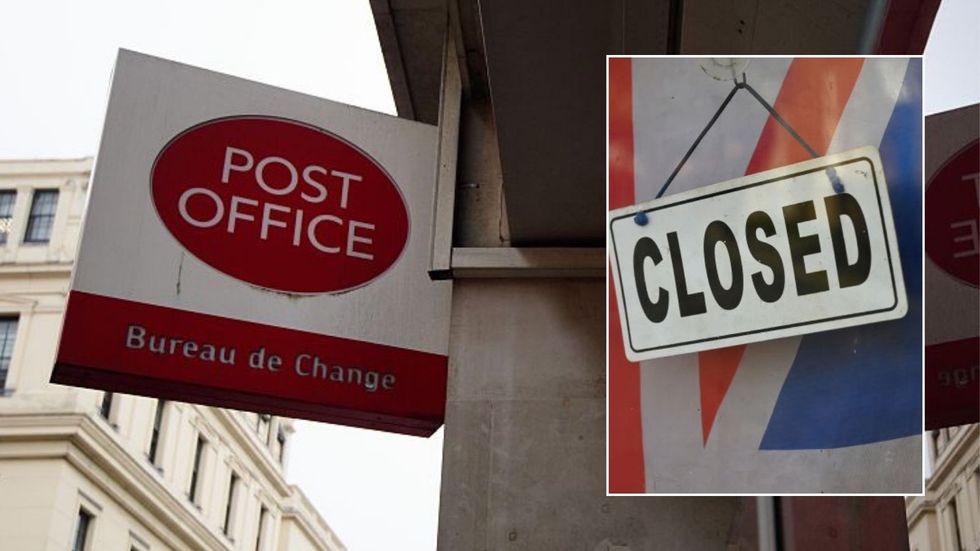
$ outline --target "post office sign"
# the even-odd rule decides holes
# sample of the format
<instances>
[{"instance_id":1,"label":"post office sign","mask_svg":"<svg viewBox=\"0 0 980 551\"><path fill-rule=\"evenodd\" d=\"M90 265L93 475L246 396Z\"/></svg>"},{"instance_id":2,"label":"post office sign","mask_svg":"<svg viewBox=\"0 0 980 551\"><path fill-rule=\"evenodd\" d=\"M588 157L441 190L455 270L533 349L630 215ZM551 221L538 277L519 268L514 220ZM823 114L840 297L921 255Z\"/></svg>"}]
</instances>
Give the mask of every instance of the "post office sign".
<instances>
[{"instance_id":1,"label":"post office sign","mask_svg":"<svg viewBox=\"0 0 980 551\"><path fill-rule=\"evenodd\" d=\"M92 190L52 378L53 382L428 436L442 424L446 397L451 281L432 281L427 274L437 142L437 128L129 51L121 51L114 72L104 130L92 180Z\"/></svg>"},{"instance_id":2,"label":"post office sign","mask_svg":"<svg viewBox=\"0 0 980 551\"><path fill-rule=\"evenodd\" d=\"M634 361L901 318L908 309L887 187L876 147L864 147L700 188L611 212L609 224L610 255L627 356Z\"/></svg>"}]
</instances>

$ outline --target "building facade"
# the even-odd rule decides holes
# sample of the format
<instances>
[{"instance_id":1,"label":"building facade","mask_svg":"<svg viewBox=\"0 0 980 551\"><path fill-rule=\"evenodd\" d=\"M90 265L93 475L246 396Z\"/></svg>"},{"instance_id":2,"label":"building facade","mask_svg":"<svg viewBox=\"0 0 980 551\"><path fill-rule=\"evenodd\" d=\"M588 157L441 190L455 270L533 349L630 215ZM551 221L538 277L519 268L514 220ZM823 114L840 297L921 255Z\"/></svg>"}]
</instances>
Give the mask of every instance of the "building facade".
<instances>
[{"instance_id":1,"label":"building facade","mask_svg":"<svg viewBox=\"0 0 980 551\"><path fill-rule=\"evenodd\" d=\"M286 482L284 474L292 425L289 419L50 384L48 380L57 350L60 327L87 198L91 160L61 161L0 161L0 535L0 548L20 550L132 551L194 549L256 551L332 551L346 549L299 488Z\"/></svg>"},{"instance_id":2,"label":"building facade","mask_svg":"<svg viewBox=\"0 0 980 551\"><path fill-rule=\"evenodd\" d=\"M931 431L927 440L930 458L933 469L932 475L927 481L924 495L907 498L907 514L911 551L980 551L980 425L972 424L952 427Z\"/></svg>"}]
</instances>

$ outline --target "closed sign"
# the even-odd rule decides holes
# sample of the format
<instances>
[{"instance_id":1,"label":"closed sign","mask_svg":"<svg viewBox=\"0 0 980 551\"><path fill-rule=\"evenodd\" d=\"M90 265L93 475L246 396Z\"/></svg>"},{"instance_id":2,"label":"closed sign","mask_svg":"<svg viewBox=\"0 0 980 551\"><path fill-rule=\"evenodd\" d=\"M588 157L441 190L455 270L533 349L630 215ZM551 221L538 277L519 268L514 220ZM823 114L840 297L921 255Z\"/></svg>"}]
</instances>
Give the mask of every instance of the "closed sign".
<instances>
[{"instance_id":1,"label":"closed sign","mask_svg":"<svg viewBox=\"0 0 980 551\"><path fill-rule=\"evenodd\" d=\"M907 305L887 189L876 147L865 147L709 186L612 212L609 227L613 268L627 355L634 361L899 318L905 314ZM636 213L645 212L646 224L637 223ZM842 191L835 190L834 181L842 184Z\"/></svg>"}]
</instances>

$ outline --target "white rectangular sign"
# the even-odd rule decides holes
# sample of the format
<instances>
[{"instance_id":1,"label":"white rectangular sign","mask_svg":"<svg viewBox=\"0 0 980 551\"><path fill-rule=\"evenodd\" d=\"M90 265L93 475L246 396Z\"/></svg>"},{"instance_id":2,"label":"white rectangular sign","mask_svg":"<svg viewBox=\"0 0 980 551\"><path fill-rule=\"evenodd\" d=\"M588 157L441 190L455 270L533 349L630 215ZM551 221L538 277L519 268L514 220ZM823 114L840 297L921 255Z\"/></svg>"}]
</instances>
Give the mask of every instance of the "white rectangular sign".
<instances>
[{"instance_id":1,"label":"white rectangular sign","mask_svg":"<svg viewBox=\"0 0 980 551\"><path fill-rule=\"evenodd\" d=\"M877 148L864 147L708 186L611 212L609 225L610 253L627 357L635 361L895 319L906 315L907 303L889 197Z\"/></svg>"},{"instance_id":2,"label":"white rectangular sign","mask_svg":"<svg viewBox=\"0 0 980 551\"><path fill-rule=\"evenodd\" d=\"M438 128L133 52L121 51L116 65L79 256L75 269L53 382L57 382L421 435L432 434L443 422L446 392L451 281L431 281L427 274Z\"/></svg>"}]
</instances>

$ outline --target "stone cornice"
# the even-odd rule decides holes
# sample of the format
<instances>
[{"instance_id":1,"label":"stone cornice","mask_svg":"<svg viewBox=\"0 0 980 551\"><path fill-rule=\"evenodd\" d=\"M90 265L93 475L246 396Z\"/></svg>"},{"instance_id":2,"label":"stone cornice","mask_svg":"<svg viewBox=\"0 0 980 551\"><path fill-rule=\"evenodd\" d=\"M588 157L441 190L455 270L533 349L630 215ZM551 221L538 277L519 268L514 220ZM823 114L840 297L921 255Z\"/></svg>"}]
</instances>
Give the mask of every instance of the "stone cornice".
<instances>
[{"instance_id":1,"label":"stone cornice","mask_svg":"<svg viewBox=\"0 0 980 551\"><path fill-rule=\"evenodd\" d=\"M279 465L273 462L271 454L267 453L264 447L258 445L249 432L234 415L232 411L218 408L210 408L217 418L245 451L252 462L271 484L279 494L280 499L287 499L290 494L290 488Z\"/></svg>"},{"instance_id":2,"label":"stone cornice","mask_svg":"<svg viewBox=\"0 0 980 551\"><path fill-rule=\"evenodd\" d=\"M70 275L73 268L74 262L70 261L53 261L49 262L12 262L0 264L0 275L11 278L20 278L29 279L33 277L39 277L62 278Z\"/></svg>"},{"instance_id":3,"label":"stone cornice","mask_svg":"<svg viewBox=\"0 0 980 551\"><path fill-rule=\"evenodd\" d=\"M290 485L293 505L284 509L283 514L297 519L309 536L323 545L325 549L334 550L346 550L346 548L332 529L322 517L316 513L316 509L302 490L297 485ZM318 526L313 526L313 519L317 522ZM330 544L324 541L324 537L329 540Z\"/></svg>"},{"instance_id":4,"label":"stone cornice","mask_svg":"<svg viewBox=\"0 0 980 551\"><path fill-rule=\"evenodd\" d=\"M294 519L312 541L318 542L326 550L345 549L337 536L299 488L287 483L280 465L273 459L271 454L252 431L242 423L232 410L209 408L232 436L247 453L252 465L256 466L280 494L280 500L293 500L298 506L283 507L282 516ZM330 540L331 544L325 540Z\"/></svg>"},{"instance_id":5,"label":"stone cornice","mask_svg":"<svg viewBox=\"0 0 980 551\"><path fill-rule=\"evenodd\" d=\"M914 496L908 499L906 503L906 508L907 524L911 526L918 522L921 517L928 513L935 511L936 504L934 500L929 498L928 494L925 496Z\"/></svg>"},{"instance_id":6,"label":"stone cornice","mask_svg":"<svg viewBox=\"0 0 980 551\"><path fill-rule=\"evenodd\" d=\"M315 542L323 549L327 551L345 551L346 547L337 540L337 545L331 545L327 542L322 534L317 533L317 531L311 524L307 516L302 513L299 509L292 507L285 507L282 512L282 516L284 520L293 520L300 527L310 540ZM327 533L332 536L332 532Z\"/></svg>"},{"instance_id":7,"label":"stone cornice","mask_svg":"<svg viewBox=\"0 0 980 551\"><path fill-rule=\"evenodd\" d=\"M935 490L944 485L948 477L955 477L964 458L972 458L968 454L972 453L976 457L978 437L980 432L980 425L974 424L961 427L952 441L947 444L939 458L933 472L928 481L927 488L931 490Z\"/></svg>"},{"instance_id":8,"label":"stone cornice","mask_svg":"<svg viewBox=\"0 0 980 551\"><path fill-rule=\"evenodd\" d=\"M231 550L229 546L205 525L197 512L171 494L157 473L131 456L108 431L85 414L53 414L49 415L0 415L0 457L29 459L48 458L61 458L66 460L162 541L183 546L187 549ZM10 445L20 442L63 444L65 445L19 447Z\"/></svg>"},{"instance_id":9,"label":"stone cornice","mask_svg":"<svg viewBox=\"0 0 980 551\"><path fill-rule=\"evenodd\" d=\"M57 176L90 176L94 159L90 157L75 159L48 159L0 160L0 176L30 176L34 177Z\"/></svg>"}]
</instances>

